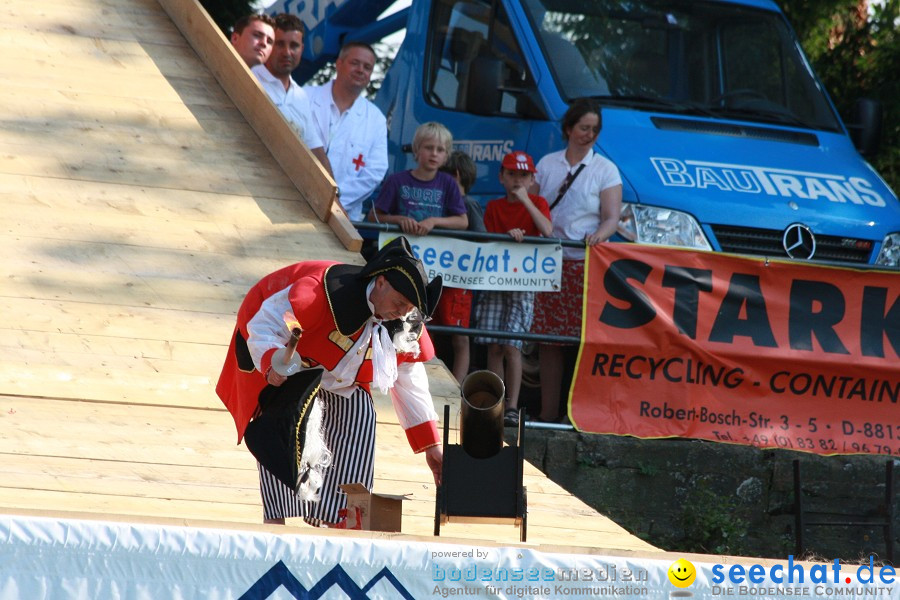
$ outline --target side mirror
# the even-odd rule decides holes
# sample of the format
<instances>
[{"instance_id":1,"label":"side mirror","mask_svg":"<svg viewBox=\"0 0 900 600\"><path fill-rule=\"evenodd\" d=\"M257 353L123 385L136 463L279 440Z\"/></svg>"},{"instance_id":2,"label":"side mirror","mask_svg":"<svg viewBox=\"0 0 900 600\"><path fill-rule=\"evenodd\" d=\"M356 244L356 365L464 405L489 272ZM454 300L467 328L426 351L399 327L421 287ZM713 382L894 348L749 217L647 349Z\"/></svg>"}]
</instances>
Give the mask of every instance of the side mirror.
<instances>
[{"instance_id":1,"label":"side mirror","mask_svg":"<svg viewBox=\"0 0 900 600\"><path fill-rule=\"evenodd\" d=\"M473 59L470 68L466 97L466 110L475 114L484 115L492 115L497 113L501 106L503 79L503 64L500 59L486 56L480 56Z\"/></svg>"},{"instance_id":2,"label":"side mirror","mask_svg":"<svg viewBox=\"0 0 900 600\"><path fill-rule=\"evenodd\" d=\"M535 100L533 93L528 92L520 95L516 98L516 111L518 115L525 119L540 120L548 120L548 116L539 101Z\"/></svg>"},{"instance_id":3,"label":"side mirror","mask_svg":"<svg viewBox=\"0 0 900 600\"><path fill-rule=\"evenodd\" d=\"M847 124L853 142L860 153L867 158L875 155L880 145L883 119L883 106L880 101L867 98L860 98L855 103L851 115L852 122Z\"/></svg>"}]
</instances>

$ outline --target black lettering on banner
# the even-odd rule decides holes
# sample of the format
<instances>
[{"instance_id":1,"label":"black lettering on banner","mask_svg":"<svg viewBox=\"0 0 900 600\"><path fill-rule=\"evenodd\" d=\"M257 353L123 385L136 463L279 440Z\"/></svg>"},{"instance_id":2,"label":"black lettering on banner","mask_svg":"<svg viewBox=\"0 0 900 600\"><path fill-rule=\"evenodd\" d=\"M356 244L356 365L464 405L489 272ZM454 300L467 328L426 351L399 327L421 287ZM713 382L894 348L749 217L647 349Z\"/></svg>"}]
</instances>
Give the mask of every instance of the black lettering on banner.
<instances>
[{"instance_id":1,"label":"black lettering on banner","mask_svg":"<svg viewBox=\"0 0 900 600\"><path fill-rule=\"evenodd\" d=\"M680 333L684 334L692 339L696 339L699 302L699 291L712 292L712 270L697 269L667 265L662 280L662 287L675 288L675 304L673 314L673 321Z\"/></svg>"},{"instance_id":2,"label":"black lettering on banner","mask_svg":"<svg viewBox=\"0 0 900 600\"><path fill-rule=\"evenodd\" d=\"M812 338L814 334L824 352L834 354L849 354L834 328L845 316L845 298L837 286L826 282L805 280L794 280L791 285L789 323L789 348L800 350L813 350Z\"/></svg>"},{"instance_id":3,"label":"black lettering on banner","mask_svg":"<svg viewBox=\"0 0 900 600\"><path fill-rule=\"evenodd\" d=\"M642 379L643 375L640 369L633 365L637 362L647 362L647 358L641 355L637 355L628 357L626 362L626 355L620 354L615 354L611 356L605 353L596 353L591 373L592 376L602 376L619 377L626 376L632 379ZM624 366L624 372L621 370ZM607 372L607 365L609 369Z\"/></svg>"},{"instance_id":4,"label":"black lettering on banner","mask_svg":"<svg viewBox=\"0 0 900 600\"><path fill-rule=\"evenodd\" d=\"M609 360L609 355L605 353L596 353L594 363L591 374L595 376L598 374L602 376L606 376L605 367Z\"/></svg>"},{"instance_id":5,"label":"black lettering on banner","mask_svg":"<svg viewBox=\"0 0 900 600\"><path fill-rule=\"evenodd\" d=\"M610 326L625 329L630 329L642 326L652 321L656 314L651 301L643 292L630 285L626 280L633 279L643 284L653 269L650 265L640 261L628 259L620 259L611 263L603 278L604 288L611 297L629 303L629 308L619 308L606 301L599 318L600 322Z\"/></svg>"},{"instance_id":6,"label":"black lettering on banner","mask_svg":"<svg viewBox=\"0 0 900 600\"><path fill-rule=\"evenodd\" d=\"M861 353L865 356L885 358L883 341L885 334L896 355L900 356L900 296L896 299L891 307L885 312L888 289L881 287L873 287L865 286L863 293L861 313L860 336Z\"/></svg>"},{"instance_id":7,"label":"black lettering on banner","mask_svg":"<svg viewBox=\"0 0 900 600\"><path fill-rule=\"evenodd\" d=\"M677 357L666 359L662 371L664 378L670 382L674 383L678 383L682 381L682 376L679 374L674 374L670 372L670 367L674 364L683 365L684 359Z\"/></svg>"},{"instance_id":8,"label":"black lettering on banner","mask_svg":"<svg viewBox=\"0 0 900 600\"><path fill-rule=\"evenodd\" d=\"M778 347L770 323L758 276L748 274L734 273L731 278L729 286L711 330L709 340L718 342L733 343L734 337L739 335L749 337L756 346ZM746 310L746 318L742 319L740 315L743 306Z\"/></svg>"}]
</instances>

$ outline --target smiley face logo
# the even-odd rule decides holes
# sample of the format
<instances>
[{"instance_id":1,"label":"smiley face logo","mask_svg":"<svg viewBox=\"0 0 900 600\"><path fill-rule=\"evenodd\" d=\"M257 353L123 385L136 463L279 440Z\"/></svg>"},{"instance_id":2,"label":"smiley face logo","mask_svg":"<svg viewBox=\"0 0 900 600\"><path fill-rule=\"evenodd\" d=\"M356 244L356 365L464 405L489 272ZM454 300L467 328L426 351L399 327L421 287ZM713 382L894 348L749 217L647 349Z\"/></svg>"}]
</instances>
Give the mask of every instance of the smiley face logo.
<instances>
[{"instance_id":1,"label":"smiley face logo","mask_svg":"<svg viewBox=\"0 0 900 600\"><path fill-rule=\"evenodd\" d=\"M668 570L668 578L673 585L679 588L684 588L689 586L695 581L696 575L696 569L692 563L682 558L672 563Z\"/></svg>"}]
</instances>

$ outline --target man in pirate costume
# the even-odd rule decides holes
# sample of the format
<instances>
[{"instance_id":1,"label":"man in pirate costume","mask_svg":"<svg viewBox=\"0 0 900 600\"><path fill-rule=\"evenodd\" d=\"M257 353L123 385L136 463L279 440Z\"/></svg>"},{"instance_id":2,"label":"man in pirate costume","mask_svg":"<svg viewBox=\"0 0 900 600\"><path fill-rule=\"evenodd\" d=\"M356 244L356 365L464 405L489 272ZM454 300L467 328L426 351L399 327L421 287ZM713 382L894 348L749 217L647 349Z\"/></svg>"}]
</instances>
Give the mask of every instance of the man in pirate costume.
<instances>
[{"instance_id":1,"label":"man in pirate costume","mask_svg":"<svg viewBox=\"0 0 900 600\"><path fill-rule=\"evenodd\" d=\"M305 368L322 368L320 386L311 410L299 409L301 422L308 420L306 447L319 428L324 438L324 456L308 459L304 448L303 460L312 463L299 465L301 479L306 483L319 470L323 478L319 492L315 479L305 496L319 500L305 500L295 492L302 486L290 486L260 463L259 467L261 492L266 523L283 523L286 517L302 517L312 525L334 524L347 499L338 486L345 483L362 482L370 490L373 484L375 427L375 413L370 390L372 382L389 395L414 453L423 452L437 484L443 458L424 363L435 355L432 342L423 325L436 306L441 291L441 277L428 282L422 263L412 254L408 241L401 236L385 246L364 267L327 261L307 261L288 266L266 276L250 289L238 312L236 327L216 391L236 421L239 444L253 418L261 422L261 407L270 405L272 394L292 394L291 402L300 407L312 388L290 384L310 372L302 370L285 378L272 368L274 354L285 347L293 331L302 330L296 348ZM300 459L287 455L284 461Z\"/></svg>"}]
</instances>

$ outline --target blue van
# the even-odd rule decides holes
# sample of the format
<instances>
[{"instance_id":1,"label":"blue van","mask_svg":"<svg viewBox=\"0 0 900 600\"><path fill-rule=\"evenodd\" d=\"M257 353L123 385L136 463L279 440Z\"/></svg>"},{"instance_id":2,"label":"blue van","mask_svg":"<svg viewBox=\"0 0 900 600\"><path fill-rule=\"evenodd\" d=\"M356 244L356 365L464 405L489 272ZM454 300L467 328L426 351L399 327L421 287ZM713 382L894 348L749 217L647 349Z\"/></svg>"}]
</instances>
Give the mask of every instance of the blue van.
<instances>
[{"instance_id":1,"label":"blue van","mask_svg":"<svg viewBox=\"0 0 900 600\"><path fill-rule=\"evenodd\" d=\"M456 146L474 157L480 174L472 195L484 201L504 194L496 178L500 158L511 149L524 149L537 159L563 147L559 122L572 98L595 97L602 106L603 128L595 150L615 162L622 173L624 207L620 235L634 241L754 255L900 269L900 204L896 195L862 157L812 69L782 11L770 0L414 0L404 17L406 36L375 100L389 120L390 173L414 166L406 147L419 123L441 121L453 132ZM875 126L871 120L863 125L859 139L871 139Z\"/></svg>"}]
</instances>

